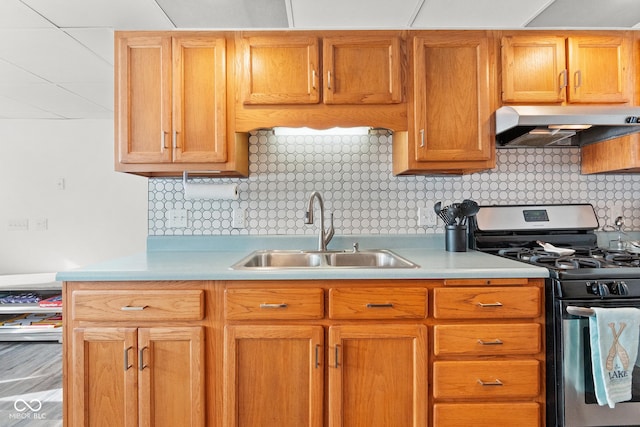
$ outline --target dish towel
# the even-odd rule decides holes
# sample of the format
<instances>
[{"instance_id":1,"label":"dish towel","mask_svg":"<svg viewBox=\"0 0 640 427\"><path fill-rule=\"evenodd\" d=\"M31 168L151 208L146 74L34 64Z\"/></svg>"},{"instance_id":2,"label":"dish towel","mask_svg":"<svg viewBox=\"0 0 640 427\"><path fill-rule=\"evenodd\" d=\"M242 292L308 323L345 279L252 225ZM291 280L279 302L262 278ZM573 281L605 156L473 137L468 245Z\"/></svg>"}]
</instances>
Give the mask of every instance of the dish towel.
<instances>
[{"instance_id":1,"label":"dish towel","mask_svg":"<svg viewBox=\"0 0 640 427\"><path fill-rule=\"evenodd\" d=\"M589 318L590 339L592 360L592 367L596 396L599 405L608 404L609 408L614 408L616 403L626 401L631 399L632 370L637 358L640 332L640 309L632 308L593 308L595 314Z\"/></svg>"}]
</instances>

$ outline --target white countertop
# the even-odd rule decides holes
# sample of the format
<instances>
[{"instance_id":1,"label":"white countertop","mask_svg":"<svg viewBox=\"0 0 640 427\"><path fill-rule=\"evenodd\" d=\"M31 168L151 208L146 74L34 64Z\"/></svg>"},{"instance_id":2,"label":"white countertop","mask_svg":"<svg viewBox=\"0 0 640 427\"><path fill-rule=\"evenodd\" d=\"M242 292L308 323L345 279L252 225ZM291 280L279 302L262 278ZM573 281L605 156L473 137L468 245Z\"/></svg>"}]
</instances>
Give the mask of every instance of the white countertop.
<instances>
[{"instance_id":1,"label":"white countertop","mask_svg":"<svg viewBox=\"0 0 640 427\"><path fill-rule=\"evenodd\" d=\"M371 279L427 279L450 278L539 278L548 277L547 269L472 250L465 252L447 252L444 248L444 234L430 235L349 235L335 236L328 249L350 249L354 242L358 242L360 250L373 249L388 249L417 264L420 268L316 268L267 270L231 270L231 266L254 250L265 249L285 249L312 250L316 248L317 236L178 236L148 237L146 252L58 273L56 279L62 281L126 281L155 280L256 280Z\"/></svg>"}]
</instances>

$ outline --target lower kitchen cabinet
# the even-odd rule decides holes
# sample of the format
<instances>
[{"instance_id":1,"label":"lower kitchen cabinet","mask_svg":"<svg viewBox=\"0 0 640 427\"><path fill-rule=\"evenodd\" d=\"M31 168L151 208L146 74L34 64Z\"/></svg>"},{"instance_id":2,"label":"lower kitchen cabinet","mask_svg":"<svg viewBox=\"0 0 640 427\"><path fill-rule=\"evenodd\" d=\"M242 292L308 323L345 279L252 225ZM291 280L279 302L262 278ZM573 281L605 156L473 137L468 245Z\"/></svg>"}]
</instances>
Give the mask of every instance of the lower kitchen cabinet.
<instances>
[{"instance_id":1,"label":"lower kitchen cabinet","mask_svg":"<svg viewBox=\"0 0 640 427\"><path fill-rule=\"evenodd\" d=\"M65 283L63 290L65 305L63 350L64 354L64 414L65 426L78 427L93 426L152 427L204 427L206 417L205 368L205 328L201 321L204 316L204 291L187 282L168 282L161 284L151 282L79 283Z\"/></svg>"},{"instance_id":2,"label":"lower kitchen cabinet","mask_svg":"<svg viewBox=\"0 0 640 427\"><path fill-rule=\"evenodd\" d=\"M323 348L324 333L322 326L293 325L289 326L255 325L229 326L225 329L224 384L224 427L251 427L255 426L268 427L323 427L323 399L324 375Z\"/></svg>"},{"instance_id":3,"label":"lower kitchen cabinet","mask_svg":"<svg viewBox=\"0 0 640 427\"><path fill-rule=\"evenodd\" d=\"M72 426L78 426L194 426L204 426L204 376L202 371L204 358L203 331L202 327L106 328L77 328L73 330L72 361L74 373L72 385L72 398L75 403L72 409Z\"/></svg>"},{"instance_id":4,"label":"lower kitchen cabinet","mask_svg":"<svg viewBox=\"0 0 640 427\"><path fill-rule=\"evenodd\" d=\"M540 427L544 426L545 390L544 308L544 279L509 279L193 281L136 282L65 282L62 289L65 301L64 332L64 417L66 426L331 427L429 427L496 426Z\"/></svg>"},{"instance_id":5,"label":"lower kitchen cabinet","mask_svg":"<svg viewBox=\"0 0 640 427\"><path fill-rule=\"evenodd\" d=\"M405 325L388 324L384 325L338 325L329 327L329 352L328 363L329 375L328 398L329 405L328 414L330 427L352 426L365 427L427 427L427 421L427 339L427 331L424 325Z\"/></svg>"}]
</instances>

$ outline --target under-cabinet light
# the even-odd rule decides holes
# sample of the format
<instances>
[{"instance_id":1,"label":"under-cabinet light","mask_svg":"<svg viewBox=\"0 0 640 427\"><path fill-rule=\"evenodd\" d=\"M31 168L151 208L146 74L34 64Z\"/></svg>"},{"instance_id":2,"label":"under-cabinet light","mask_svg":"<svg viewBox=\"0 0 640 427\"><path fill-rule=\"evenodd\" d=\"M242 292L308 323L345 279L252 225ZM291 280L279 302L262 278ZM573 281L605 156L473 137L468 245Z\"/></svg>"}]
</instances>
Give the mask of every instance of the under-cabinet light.
<instances>
[{"instance_id":1,"label":"under-cabinet light","mask_svg":"<svg viewBox=\"0 0 640 427\"><path fill-rule=\"evenodd\" d=\"M273 130L274 134L280 136L287 136L291 135L296 136L311 136L334 135L368 135L372 127L345 127L347 128L338 127L323 129L317 129L305 127L294 128L290 127L274 127Z\"/></svg>"}]
</instances>

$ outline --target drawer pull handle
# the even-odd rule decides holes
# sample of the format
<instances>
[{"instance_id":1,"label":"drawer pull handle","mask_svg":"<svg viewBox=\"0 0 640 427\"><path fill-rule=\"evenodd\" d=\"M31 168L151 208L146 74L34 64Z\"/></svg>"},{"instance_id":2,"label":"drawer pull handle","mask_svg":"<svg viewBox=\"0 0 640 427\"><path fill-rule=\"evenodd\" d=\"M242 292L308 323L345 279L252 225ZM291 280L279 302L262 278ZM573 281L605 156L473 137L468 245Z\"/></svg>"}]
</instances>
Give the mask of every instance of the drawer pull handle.
<instances>
[{"instance_id":1,"label":"drawer pull handle","mask_svg":"<svg viewBox=\"0 0 640 427\"><path fill-rule=\"evenodd\" d=\"M503 305L503 304L499 302L494 302L496 303L477 303L478 306L482 308L495 307L502 307Z\"/></svg>"},{"instance_id":2,"label":"drawer pull handle","mask_svg":"<svg viewBox=\"0 0 640 427\"><path fill-rule=\"evenodd\" d=\"M478 339L477 342L481 345L502 345L503 343L503 341L499 339L491 340L492 341L487 341L480 339Z\"/></svg>"},{"instance_id":3,"label":"drawer pull handle","mask_svg":"<svg viewBox=\"0 0 640 427\"><path fill-rule=\"evenodd\" d=\"M121 311L141 311L147 308L148 306L144 305L146 306L125 306L121 307Z\"/></svg>"},{"instance_id":4,"label":"drawer pull handle","mask_svg":"<svg viewBox=\"0 0 640 427\"><path fill-rule=\"evenodd\" d=\"M145 365L143 360L145 348L146 349L148 348L145 346L139 350L139 370L141 371L145 370L143 369L149 366L147 365Z\"/></svg>"},{"instance_id":5,"label":"drawer pull handle","mask_svg":"<svg viewBox=\"0 0 640 427\"><path fill-rule=\"evenodd\" d=\"M368 308L393 308L395 304L391 303L367 303L366 306Z\"/></svg>"},{"instance_id":6,"label":"drawer pull handle","mask_svg":"<svg viewBox=\"0 0 640 427\"><path fill-rule=\"evenodd\" d=\"M261 303L260 306L261 309L283 309L288 307L288 304L286 303Z\"/></svg>"},{"instance_id":7,"label":"drawer pull handle","mask_svg":"<svg viewBox=\"0 0 640 427\"><path fill-rule=\"evenodd\" d=\"M505 385L498 379L493 380L495 381L484 381L480 379L478 379L478 384L479 384L484 387L485 386L501 386Z\"/></svg>"},{"instance_id":8,"label":"drawer pull handle","mask_svg":"<svg viewBox=\"0 0 640 427\"><path fill-rule=\"evenodd\" d=\"M128 352L134 347L130 346L124 350L124 371L126 371L132 367L133 365L132 366L129 362Z\"/></svg>"}]
</instances>

